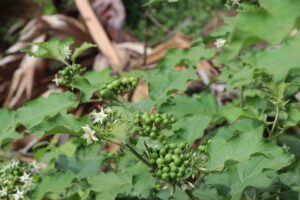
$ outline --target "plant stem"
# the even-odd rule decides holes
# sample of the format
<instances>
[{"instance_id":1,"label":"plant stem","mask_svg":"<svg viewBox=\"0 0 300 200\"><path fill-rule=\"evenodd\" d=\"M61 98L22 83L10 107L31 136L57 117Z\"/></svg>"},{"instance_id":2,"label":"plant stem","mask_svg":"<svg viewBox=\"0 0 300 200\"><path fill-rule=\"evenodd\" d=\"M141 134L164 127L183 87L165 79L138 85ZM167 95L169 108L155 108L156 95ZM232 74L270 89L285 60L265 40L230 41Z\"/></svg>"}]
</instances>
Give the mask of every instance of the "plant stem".
<instances>
[{"instance_id":1,"label":"plant stem","mask_svg":"<svg viewBox=\"0 0 300 200\"><path fill-rule=\"evenodd\" d=\"M60 60L61 62L67 66L71 66L69 63L64 60Z\"/></svg>"},{"instance_id":2,"label":"plant stem","mask_svg":"<svg viewBox=\"0 0 300 200\"><path fill-rule=\"evenodd\" d=\"M149 167L152 167L150 163L146 160L132 147L128 144L124 145L126 146L128 150L132 153L140 160Z\"/></svg>"},{"instance_id":3,"label":"plant stem","mask_svg":"<svg viewBox=\"0 0 300 200\"><path fill-rule=\"evenodd\" d=\"M273 122L273 124L271 130L271 134L269 135L269 139L273 134L274 132L278 121L279 113L279 108L280 107L276 106L276 113L275 118Z\"/></svg>"},{"instance_id":4,"label":"plant stem","mask_svg":"<svg viewBox=\"0 0 300 200\"><path fill-rule=\"evenodd\" d=\"M119 143L116 142L106 138L101 138L101 139L113 144L120 146L121 148L129 150L130 152L145 164L149 167L152 167L150 163L146 160L131 146L129 144Z\"/></svg>"},{"instance_id":5,"label":"plant stem","mask_svg":"<svg viewBox=\"0 0 300 200\"><path fill-rule=\"evenodd\" d=\"M83 103L90 103L101 102L103 100L101 99L91 99L85 102Z\"/></svg>"}]
</instances>

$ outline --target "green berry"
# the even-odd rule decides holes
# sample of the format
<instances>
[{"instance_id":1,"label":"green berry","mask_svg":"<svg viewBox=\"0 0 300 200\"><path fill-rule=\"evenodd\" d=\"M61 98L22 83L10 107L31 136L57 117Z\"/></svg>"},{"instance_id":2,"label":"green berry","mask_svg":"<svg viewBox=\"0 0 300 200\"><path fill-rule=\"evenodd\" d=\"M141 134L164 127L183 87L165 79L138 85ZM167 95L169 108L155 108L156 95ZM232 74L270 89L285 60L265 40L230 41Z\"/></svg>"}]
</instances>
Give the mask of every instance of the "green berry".
<instances>
[{"instance_id":1,"label":"green berry","mask_svg":"<svg viewBox=\"0 0 300 200\"><path fill-rule=\"evenodd\" d=\"M174 151L174 153L178 155L182 153L181 152L180 148L176 148Z\"/></svg>"},{"instance_id":2,"label":"green berry","mask_svg":"<svg viewBox=\"0 0 300 200\"><path fill-rule=\"evenodd\" d=\"M159 157L157 153L153 153L151 156L151 158L156 159Z\"/></svg>"},{"instance_id":3,"label":"green berry","mask_svg":"<svg viewBox=\"0 0 300 200\"><path fill-rule=\"evenodd\" d=\"M164 159L165 159L166 162L169 163L172 161L172 155L170 154L166 154Z\"/></svg>"},{"instance_id":4,"label":"green berry","mask_svg":"<svg viewBox=\"0 0 300 200\"><path fill-rule=\"evenodd\" d=\"M170 119L171 123L175 123L176 122L176 118L174 117L173 117Z\"/></svg>"},{"instance_id":5,"label":"green berry","mask_svg":"<svg viewBox=\"0 0 300 200\"><path fill-rule=\"evenodd\" d=\"M163 173L162 175L162 179L166 181L169 179L169 174L167 173Z\"/></svg>"},{"instance_id":6,"label":"green berry","mask_svg":"<svg viewBox=\"0 0 300 200\"><path fill-rule=\"evenodd\" d=\"M149 136L150 136L151 139L156 139L157 137L156 133L155 132L151 132Z\"/></svg>"},{"instance_id":7,"label":"green berry","mask_svg":"<svg viewBox=\"0 0 300 200\"><path fill-rule=\"evenodd\" d=\"M171 172L170 175L171 178L174 179L176 178L177 174L175 172Z\"/></svg>"},{"instance_id":8,"label":"green berry","mask_svg":"<svg viewBox=\"0 0 300 200\"><path fill-rule=\"evenodd\" d=\"M157 128L156 127L152 127L151 130L151 131L156 132L157 132Z\"/></svg>"},{"instance_id":9,"label":"green berry","mask_svg":"<svg viewBox=\"0 0 300 200\"><path fill-rule=\"evenodd\" d=\"M155 165L156 162L155 159L150 159L149 162L151 165Z\"/></svg>"},{"instance_id":10,"label":"green berry","mask_svg":"<svg viewBox=\"0 0 300 200\"><path fill-rule=\"evenodd\" d=\"M169 147L172 149L174 149L178 146L174 143L170 143L172 144L169 144Z\"/></svg>"},{"instance_id":11,"label":"green berry","mask_svg":"<svg viewBox=\"0 0 300 200\"><path fill-rule=\"evenodd\" d=\"M164 167L163 170L163 172L169 172L170 170L170 168L168 167Z\"/></svg>"},{"instance_id":12,"label":"green berry","mask_svg":"<svg viewBox=\"0 0 300 200\"><path fill-rule=\"evenodd\" d=\"M173 155L172 156L173 161L177 160L175 159L180 159L179 155L175 154Z\"/></svg>"},{"instance_id":13,"label":"green berry","mask_svg":"<svg viewBox=\"0 0 300 200\"><path fill-rule=\"evenodd\" d=\"M160 157L160 159L159 157L156 161L157 165L161 165L164 164L164 159Z\"/></svg>"},{"instance_id":14,"label":"green berry","mask_svg":"<svg viewBox=\"0 0 300 200\"><path fill-rule=\"evenodd\" d=\"M128 84L129 80L127 77L125 77L121 80L122 84L124 84L124 85Z\"/></svg>"},{"instance_id":15,"label":"green berry","mask_svg":"<svg viewBox=\"0 0 300 200\"><path fill-rule=\"evenodd\" d=\"M167 150L166 148L161 148L160 150L160 154L164 156L166 154Z\"/></svg>"},{"instance_id":16,"label":"green berry","mask_svg":"<svg viewBox=\"0 0 300 200\"><path fill-rule=\"evenodd\" d=\"M162 119L160 117L156 117L158 118L155 118L154 123L158 125L161 123Z\"/></svg>"},{"instance_id":17,"label":"green berry","mask_svg":"<svg viewBox=\"0 0 300 200\"><path fill-rule=\"evenodd\" d=\"M183 177L184 174L182 172L178 172L177 175L178 179L179 178Z\"/></svg>"},{"instance_id":18,"label":"green berry","mask_svg":"<svg viewBox=\"0 0 300 200\"><path fill-rule=\"evenodd\" d=\"M183 161L179 158L176 158L174 161L175 165L179 166L182 162Z\"/></svg>"},{"instance_id":19,"label":"green berry","mask_svg":"<svg viewBox=\"0 0 300 200\"><path fill-rule=\"evenodd\" d=\"M167 119L163 119L162 124L166 126L167 125L169 124L169 120Z\"/></svg>"},{"instance_id":20,"label":"green berry","mask_svg":"<svg viewBox=\"0 0 300 200\"><path fill-rule=\"evenodd\" d=\"M179 172L180 172L184 173L186 169L184 169L186 168L182 166L179 168Z\"/></svg>"},{"instance_id":21,"label":"green berry","mask_svg":"<svg viewBox=\"0 0 300 200\"><path fill-rule=\"evenodd\" d=\"M171 170L170 168L171 172L177 172L178 170L179 169L175 166L171 166Z\"/></svg>"}]
</instances>

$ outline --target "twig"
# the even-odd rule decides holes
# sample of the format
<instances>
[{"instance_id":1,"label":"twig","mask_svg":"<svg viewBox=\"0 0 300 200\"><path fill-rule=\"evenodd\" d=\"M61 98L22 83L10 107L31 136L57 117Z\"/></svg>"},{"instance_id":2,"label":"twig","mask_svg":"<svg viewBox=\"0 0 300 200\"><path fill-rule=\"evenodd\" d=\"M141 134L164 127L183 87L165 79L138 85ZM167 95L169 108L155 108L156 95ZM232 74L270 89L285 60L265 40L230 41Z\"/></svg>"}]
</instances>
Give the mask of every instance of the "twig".
<instances>
[{"instance_id":1,"label":"twig","mask_svg":"<svg viewBox=\"0 0 300 200\"><path fill-rule=\"evenodd\" d=\"M158 22L154 16L150 13L149 12L148 16L151 21L157 26L165 32L168 33L170 33L169 29L164 26L159 22Z\"/></svg>"},{"instance_id":2,"label":"twig","mask_svg":"<svg viewBox=\"0 0 300 200\"><path fill-rule=\"evenodd\" d=\"M104 55L109 61L112 66L116 71L120 71L122 66L120 56L117 50L112 44L107 35L104 29L94 13L90 4L88 0L75 0L76 5L87 26L92 37L99 48Z\"/></svg>"}]
</instances>

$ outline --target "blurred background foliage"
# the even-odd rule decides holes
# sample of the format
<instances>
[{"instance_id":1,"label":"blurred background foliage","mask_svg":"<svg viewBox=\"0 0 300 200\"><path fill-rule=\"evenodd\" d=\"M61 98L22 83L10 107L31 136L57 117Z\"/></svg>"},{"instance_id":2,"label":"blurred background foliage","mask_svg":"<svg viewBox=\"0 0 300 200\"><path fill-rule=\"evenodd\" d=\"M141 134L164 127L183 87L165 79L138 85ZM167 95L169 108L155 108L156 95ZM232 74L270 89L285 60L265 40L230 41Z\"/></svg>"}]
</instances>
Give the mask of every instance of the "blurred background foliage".
<instances>
[{"instance_id":1,"label":"blurred background foliage","mask_svg":"<svg viewBox=\"0 0 300 200\"><path fill-rule=\"evenodd\" d=\"M127 15L126 19L125 30L133 36L138 41L143 41L145 38L145 23L147 23L147 28L146 35L150 45L154 45L166 40L168 38L179 32L181 32L189 36L194 37L199 36L201 29L211 17L215 15L218 10L222 9L225 1L223 0L180 0L176 2L170 3L166 1L151 4L151 6L147 5L148 0L142 0L138 1L134 0L122 0L126 8ZM26 23L31 19L44 14L47 15L51 15L59 13L73 16L77 16L78 14L73 0L4 0L0 0L0 48L2 51L17 40L19 32ZM149 17L147 21L145 16L147 11Z\"/></svg>"}]
</instances>

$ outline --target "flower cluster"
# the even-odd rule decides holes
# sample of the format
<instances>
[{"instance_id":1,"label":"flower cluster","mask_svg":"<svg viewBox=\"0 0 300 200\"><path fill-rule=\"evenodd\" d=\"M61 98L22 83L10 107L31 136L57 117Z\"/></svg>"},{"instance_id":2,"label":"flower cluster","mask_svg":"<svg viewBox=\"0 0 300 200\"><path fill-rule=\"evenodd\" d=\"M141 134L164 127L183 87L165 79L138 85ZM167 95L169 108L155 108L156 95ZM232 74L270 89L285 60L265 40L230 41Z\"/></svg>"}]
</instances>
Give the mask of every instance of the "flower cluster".
<instances>
[{"instance_id":1,"label":"flower cluster","mask_svg":"<svg viewBox=\"0 0 300 200\"><path fill-rule=\"evenodd\" d=\"M58 72L58 74L56 74L54 81L55 82L57 86L69 86L73 81L77 80L81 73L84 72L85 69L81 67L82 66L78 64L74 64L69 66L68 66Z\"/></svg>"},{"instance_id":2,"label":"flower cluster","mask_svg":"<svg viewBox=\"0 0 300 200\"><path fill-rule=\"evenodd\" d=\"M24 199L27 193L34 188L36 179L36 175L38 171L38 168L35 162L31 164L26 164L19 161L12 160L6 164L2 165L0 169L0 199L13 199L15 200Z\"/></svg>"},{"instance_id":3,"label":"flower cluster","mask_svg":"<svg viewBox=\"0 0 300 200\"><path fill-rule=\"evenodd\" d=\"M107 84L106 85L100 92L100 96L105 99L112 99L116 97L117 96L122 96L127 93L133 90L136 86L138 82L138 79L134 77L124 77L113 81Z\"/></svg>"},{"instance_id":4,"label":"flower cluster","mask_svg":"<svg viewBox=\"0 0 300 200\"><path fill-rule=\"evenodd\" d=\"M157 139L159 137L163 137L160 133L162 129L167 128L171 128L171 125L176 122L176 118L172 116L165 113L161 114L160 113L154 114L149 113L145 112L146 113L138 113L135 115L134 122L136 126L136 130L141 136L145 136L149 137L153 139Z\"/></svg>"},{"instance_id":5,"label":"flower cluster","mask_svg":"<svg viewBox=\"0 0 300 200\"><path fill-rule=\"evenodd\" d=\"M84 133L82 137L82 138L86 140L88 145L92 144L94 142L98 142L99 140L96 135L98 133L105 132L109 131L109 130L113 124L115 124L118 117L116 114L116 112L113 112L110 108L106 108L106 109L101 108L99 112L95 111L94 111L91 113L89 115L92 121L93 125L86 125L82 127Z\"/></svg>"}]
</instances>

